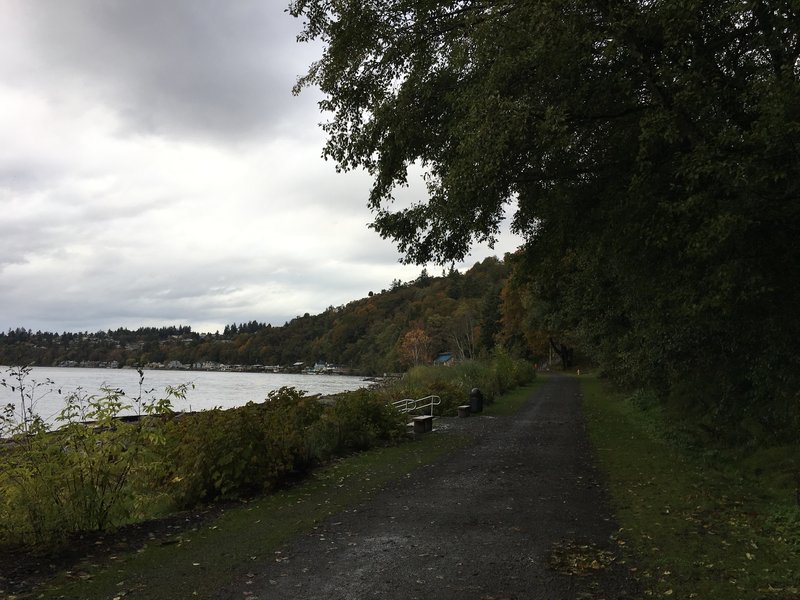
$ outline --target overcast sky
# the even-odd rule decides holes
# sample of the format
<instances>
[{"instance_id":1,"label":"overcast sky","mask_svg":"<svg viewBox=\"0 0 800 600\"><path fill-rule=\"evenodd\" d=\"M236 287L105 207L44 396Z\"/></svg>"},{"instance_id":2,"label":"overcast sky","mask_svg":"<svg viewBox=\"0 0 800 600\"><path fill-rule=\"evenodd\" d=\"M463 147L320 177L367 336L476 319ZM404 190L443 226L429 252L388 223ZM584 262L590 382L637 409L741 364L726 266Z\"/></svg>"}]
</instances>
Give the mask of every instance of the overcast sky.
<instances>
[{"instance_id":1,"label":"overcast sky","mask_svg":"<svg viewBox=\"0 0 800 600\"><path fill-rule=\"evenodd\" d=\"M370 180L362 173L336 174L333 164L320 158L323 139L315 89L293 98L290 87L320 50L294 41L300 24L284 12L284 0L135 0L0 0L0 328L21 327L61 332L181 324L199 331L219 331L228 323L256 320L279 325L303 312L317 313L389 287L392 279L413 280L422 268L399 265L397 248L366 227L373 217L365 206ZM479 247L460 269L490 255L500 256L516 247L518 239L506 233L494 250ZM407 201L425 192L420 184L403 191Z\"/></svg>"}]
</instances>

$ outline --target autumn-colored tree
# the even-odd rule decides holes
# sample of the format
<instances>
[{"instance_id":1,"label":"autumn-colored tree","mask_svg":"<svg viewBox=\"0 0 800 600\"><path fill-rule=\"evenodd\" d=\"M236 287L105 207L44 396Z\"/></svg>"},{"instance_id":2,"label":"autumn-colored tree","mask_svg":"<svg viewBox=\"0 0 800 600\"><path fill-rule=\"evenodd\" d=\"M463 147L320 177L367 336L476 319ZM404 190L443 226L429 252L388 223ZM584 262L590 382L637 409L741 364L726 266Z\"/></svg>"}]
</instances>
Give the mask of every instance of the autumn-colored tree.
<instances>
[{"instance_id":1,"label":"autumn-colored tree","mask_svg":"<svg viewBox=\"0 0 800 600\"><path fill-rule=\"evenodd\" d=\"M500 315L500 328L496 337L497 342L516 355L531 358L541 358L548 354L550 340L553 334L545 329L543 323L537 322L537 312L534 308L535 300L529 287L521 285L514 277L510 277L504 284L500 293L499 309Z\"/></svg>"},{"instance_id":2,"label":"autumn-colored tree","mask_svg":"<svg viewBox=\"0 0 800 600\"><path fill-rule=\"evenodd\" d=\"M415 327L407 332L401 339L399 355L402 361L407 365L416 366L428 361L430 359L432 340L425 330L419 327Z\"/></svg>"}]
</instances>

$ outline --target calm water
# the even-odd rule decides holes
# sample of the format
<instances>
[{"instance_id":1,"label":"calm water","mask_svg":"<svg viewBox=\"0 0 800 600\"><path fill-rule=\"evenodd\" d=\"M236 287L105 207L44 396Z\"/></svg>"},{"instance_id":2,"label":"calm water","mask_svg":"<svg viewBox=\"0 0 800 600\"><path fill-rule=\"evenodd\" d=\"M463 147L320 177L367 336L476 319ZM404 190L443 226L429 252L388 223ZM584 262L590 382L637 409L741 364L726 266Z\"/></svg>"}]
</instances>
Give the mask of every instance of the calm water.
<instances>
[{"instance_id":1,"label":"calm water","mask_svg":"<svg viewBox=\"0 0 800 600\"><path fill-rule=\"evenodd\" d=\"M370 382L361 377L330 375L185 371L145 371L143 391L154 390L142 397L164 397L165 386L176 386L183 383L194 383L194 389L189 388L185 401L173 401L173 408L177 411L202 410L217 407L228 408L243 405L249 401L262 402L269 392L284 386L291 386L311 394L327 395L367 387ZM80 387L90 394L98 394L101 386L106 385L124 390L129 397L134 398L139 395L139 374L133 369L48 368L34 367L27 381L43 382L49 378L54 385L38 387L35 394L35 411L47 421L52 421L62 408L65 396ZM0 406L15 402L19 409L19 395L0 385ZM11 383L6 367L0 367L0 377Z\"/></svg>"}]
</instances>

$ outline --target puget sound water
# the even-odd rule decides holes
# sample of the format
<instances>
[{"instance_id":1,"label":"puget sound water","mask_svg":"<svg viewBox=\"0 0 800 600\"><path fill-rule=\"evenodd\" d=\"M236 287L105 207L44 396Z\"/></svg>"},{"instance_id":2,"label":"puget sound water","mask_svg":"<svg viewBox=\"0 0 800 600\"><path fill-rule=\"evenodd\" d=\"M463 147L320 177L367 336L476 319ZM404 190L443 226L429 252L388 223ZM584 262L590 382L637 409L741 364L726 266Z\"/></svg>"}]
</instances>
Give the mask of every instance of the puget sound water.
<instances>
[{"instance_id":1,"label":"puget sound water","mask_svg":"<svg viewBox=\"0 0 800 600\"><path fill-rule=\"evenodd\" d=\"M141 398L164 398L166 385L174 387L186 383L194 385L188 387L185 400L173 400L173 410L178 412L206 410L217 407L230 408L243 405L250 401L263 402L270 391L286 386L296 388L310 394L328 395L367 387L372 382L362 377L335 375L198 371L145 370ZM51 424L64 406L66 396L80 388L89 395L100 395L103 386L124 390L129 400L139 396L139 373L134 369L60 368L53 367L34 367L26 379L29 391L33 382L41 383L49 379L54 383L34 388L34 412ZM0 408L14 402L18 411L20 407L20 394L0 385ZM7 367L0 366L0 376L10 385L17 386Z\"/></svg>"}]
</instances>

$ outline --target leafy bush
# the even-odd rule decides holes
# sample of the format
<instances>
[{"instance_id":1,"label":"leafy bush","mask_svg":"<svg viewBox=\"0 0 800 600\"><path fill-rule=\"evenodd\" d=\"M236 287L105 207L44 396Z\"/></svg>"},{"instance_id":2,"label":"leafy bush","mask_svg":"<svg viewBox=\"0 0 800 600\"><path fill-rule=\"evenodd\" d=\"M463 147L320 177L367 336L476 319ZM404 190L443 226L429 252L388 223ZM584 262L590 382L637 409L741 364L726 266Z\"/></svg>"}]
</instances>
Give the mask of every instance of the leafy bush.
<instances>
[{"instance_id":1,"label":"leafy bush","mask_svg":"<svg viewBox=\"0 0 800 600\"><path fill-rule=\"evenodd\" d=\"M89 395L80 389L69 395L64 408L56 419L61 427L51 433L40 418L24 418L12 427L13 409L6 410L5 430L10 439L0 455L0 493L0 512L4 525L3 538L17 542L50 543L71 533L90 529L101 530L129 520L136 507L134 488L137 477L149 471L158 458L152 450L165 442L159 417L170 411L171 398L185 394L185 386L168 389L164 399L145 399L141 394L130 403L121 390L102 388L100 395ZM141 418L132 423L119 419L121 413L135 407Z\"/></svg>"},{"instance_id":2,"label":"leafy bush","mask_svg":"<svg viewBox=\"0 0 800 600\"><path fill-rule=\"evenodd\" d=\"M509 390L534 380L536 375L534 367L530 362L519 359L514 359L506 352L499 347L494 353L486 373L483 376L484 394L490 402Z\"/></svg>"},{"instance_id":3,"label":"leafy bush","mask_svg":"<svg viewBox=\"0 0 800 600\"><path fill-rule=\"evenodd\" d=\"M282 388L270 393L266 402L223 411L219 409L181 417L170 424L168 435L172 439L171 458L174 469L169 478L177 505L187 507L201 502L242 497L273 487L290 471L305 469L339 452L366 449L377 443L393 440L402 432L402 419L374 393L365 389L341 395L332 406L325 406L315 397L308 397L293 388Z\"/></svg>"},{"instance_id":4,"label":"leafy bush","mask_svg":"<svg viewBox=\"0 0 800 600\"><path fill-rule=\"evenodd\" d=\"M177 505L183 508L220 498L229 498L260 489L264 482L275 476L283 470L284 460L265 445L261 415L258 406L251 403L234 411L215 409L192 415L183 415L171 422L167 432L170 443L170 460L174 469L170 474L173 496Z\"/></svg>"},{"instance_id":5,"label":"leafy bush","mask_svg":"<svg viewBox=\"0 0 800 600\"><path fill-rule=\"evenodd\" d=\"M272 486L291 469L311 464L315 458L304 433L321 417L322 407L314 398L308 398L292 388L282 388L270 393L266 401L260 404L250 402L245 406L229 410L216 409L178 418L169 423L168 435L172 441L170 457L174 468L171 478L174 496L178 505L183 507L220 498L227 499L248 495Z\"/></svg>"},{"instance_id":6,"label":"leafy bush","mask_svg":"<svg viewBox=\"0 0 800 600\"><path fill-rule=\"evenodd\" d=\"M490 403L505 392L533 380L535 376L535 371L532 365L523 360L513 359L501 351L497 351L492 359L487 361L467 361L450 367L422 366L411 369L400 381L387 386L383 393L393 400L404 398L420 398L431 394L440 396L442 404L433 411L441 415L455 414L457 406L468 403L471 390L476 387L481 391L486 402Z\"/></svg>"},{"instance_id":7,"label":"leafy bush","mask_svg":"<svg viewBox=\"0 0 800 600\"><path fill-rule=\"evenodd\" d=\"M325 418L331 425L335 436L335 448L339 451L362 450L383 442L389 442L398 439L405 431L405 419L378 394L370 390L362 389L339 396L334 404L326 411Z\"/></svg>"},{"instance_id":8,"label":"leafy bush","mask_svg":"<svg viewBox=\"0 0 800 600\"><path fill-rule=\"evenodd\" d=\"M17 543L44 543L63 536L68 528L63 516L61 495L58 488L60 469L60 448L45 436L46 428L29 427L27 433L15 436L9 441L5 441L0 460L0 526L4 539Z\"/></svg>"}]
</instances>

